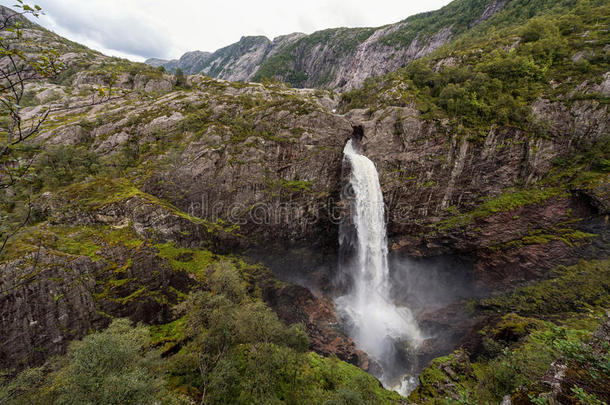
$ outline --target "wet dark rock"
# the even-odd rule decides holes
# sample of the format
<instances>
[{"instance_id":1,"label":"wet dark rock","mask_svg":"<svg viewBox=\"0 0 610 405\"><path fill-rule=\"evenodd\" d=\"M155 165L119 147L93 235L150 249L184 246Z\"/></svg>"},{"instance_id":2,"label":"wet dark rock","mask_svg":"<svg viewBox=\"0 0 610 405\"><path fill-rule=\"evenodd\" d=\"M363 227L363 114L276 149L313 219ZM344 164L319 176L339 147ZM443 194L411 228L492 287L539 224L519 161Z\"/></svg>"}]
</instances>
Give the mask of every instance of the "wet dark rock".
<instances>
[{"instance_id":1,"label":"wet dark rock","mask_svg":"<svg viewBox=\"0 0 610 405\"><path fill-rule=\"evenodd\" d=\"M287 324L301 323L305 325L306 330L311 340L310 345L311 349L323 355L335 355L340 359L359 366L365 370L375 371L376 366L363 351L357 350L352 340L339 330L339 324L334 311L334 304L328 298L315 296L306 288L293 285L289 285L281 288L272 290L267 292L265 299L283 321Z\"/></svg>"}]
</instances>

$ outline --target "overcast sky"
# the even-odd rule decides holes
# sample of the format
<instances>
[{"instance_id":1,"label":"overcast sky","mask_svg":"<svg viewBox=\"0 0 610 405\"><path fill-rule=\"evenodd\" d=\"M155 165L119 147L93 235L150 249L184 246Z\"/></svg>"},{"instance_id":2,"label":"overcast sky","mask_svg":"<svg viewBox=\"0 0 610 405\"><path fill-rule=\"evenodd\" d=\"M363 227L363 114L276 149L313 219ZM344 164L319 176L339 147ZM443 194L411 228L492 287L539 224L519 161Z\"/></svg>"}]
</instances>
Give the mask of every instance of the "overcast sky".
<instances>
[{"instance_id":1,"label":"overcast sky","mask_svg":"<svg viewBox=\"0 0 610 405\"><path fill-rule=\"evenodd\" d=\"M294 32L310 33L324 28L376 26L397 22L413 14L438 9L450 0L431 0L425 1L401 0L262 0L256 1L202 0L38 0L28 3L41 5L46 15L39 18L39 23L61 35L107 54L141 61L149 57L178 58L185 52L193 50L212 51L235 42L245 35L265 35L271 39L277 36ZM15 0L0 0L0 4L7 6L14 4Z\"/></svg>"}]
</instances>

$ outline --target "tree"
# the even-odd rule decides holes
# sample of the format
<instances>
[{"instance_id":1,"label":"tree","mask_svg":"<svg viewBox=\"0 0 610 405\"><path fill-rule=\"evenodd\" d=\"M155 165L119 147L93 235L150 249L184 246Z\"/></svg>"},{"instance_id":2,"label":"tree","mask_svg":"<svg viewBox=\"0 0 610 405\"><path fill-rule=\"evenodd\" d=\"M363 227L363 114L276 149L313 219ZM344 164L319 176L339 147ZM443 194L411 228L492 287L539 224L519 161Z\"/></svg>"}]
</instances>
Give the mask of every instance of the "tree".
<instances>
[{"instance_id":1,"label":"tree","mask_svg":"<svg viewBox=\"0 0 610 405\"><path fill-rule=\"evenodd\" d=\"M297 374L309 345L309 340L302 325L294 325L289 328L282 324L275 313L262 301L248 296L245 284L240 274L230 262L223 262L212 267L208 279L208 291L194 291L177 308L177 312L186 316L187 326L185 331L189 341L186 352L190 353L190 361L197 363L201 384L201 403L252 403L253 398L258 398L260 403L276 395L277 388L283 384L296 390Z\"/></svg>"},{"instance_id":2,"label":"tree","mask_svg":"<svg viewBox=\"0 0 610 405\"><path fill-rule=\"evenodd\" d=\"M20 11L14 12L4 8L0 16L0 74L0 115L9 117L6 128L2 128L3 139L0 144L0 161L4 170L8 163L4 158L11 152L11 148L29 138L39 131L41 125L49 114L49 109L43 112L39 118L26 127L22 121L20 112L26 84L40 79L53 77L59 73L63 67L57 51L42 46L24 38L22 28L30 23L23 16L30 15L37 17L42 13L41 8L37 5L32 7L26 4L21 0L17 0L18 4L14 6Z\"/></svg>"},{"instance_id":3,"label":"tree","mask_svg":"<svg viewBox=\"0 0 610 405\"><path fill-rule=\"evenodd\" d=\"M69 347L67 355L51 361L41 368L25 370L15 378L3 384L0 377L0 403L8 403L12 405L31 404L49 404L66 405L89 404L93 405L152 404L179 404L188 403L181 397L167 391L159 352L150 348L150 336L148 328L140 325L133 327L128 319L115 319L106 330L92 333L81 340L72 342Z\"/></svg>"},{"instance_id":4,"label":"tree","mask_svg":"<svg viewBox=\"0 0 610 405\"><path fill-rule=\"evenodd\" d=\"M176 86L179 87L185 87L186 85L186 80L183 72L181 68L177 68L174 75L176 80Z\"/></svg>"},{"instance_id":5,"label":"tree","mask_svg":"<svg viewBox=\"0 0 610 405\"><path fill-rule=\"evenodd\" d=\"M0 211L0 256L11 236L12 237L31 220L32 208L29 192L23 192L23 180L29 176L37 156L36 150L25 142L40 132L42 126L52 110L50 105L38 112L37 118L23 119L22 108L29 95L25 91L28 84L57 77L65 68L58 51L28 36L25 29L34 26L25 17L30 16L37 18L43 13L38 5L31 6L20 0L16 0L15 11L4 7L0 8L0 204L10 207L11 215L7 215L6 210ZM76 109L99 104L114 99L112 86L117 78L116 72L111 71L106 79L106 87L100 86L96 95L92 96L91 100L79 105L63 106L52 111Z\"/></svg>"},{"instance_id":6,"label":"tree","mask_svg":"<svg viewBox=\"0 0 610 405\"><path fill-rule=\"evenodd\" d=\"M128 319L114 320L107 330L90 335L81 341L72 342L69 351L69 364L60 371L56 378L58 389L57 404L81 404L85 403L98 404L150 404L164 397L164 382L159 373L159 353L149 349L150 340L148 328L140 326L132 328Z\"/></svg>"},{"instance_id":7,"label":"tree","mask_svg":"<svg viewBox=\"0 0 610 405\"><path fill-rule=\"evenodd\" d=\"M37 17L42 13L40 6L31 6L24 4L22 0L17 0L15 7L18 11L14 11L4 8L0 11L0 115L3 119L0 124L0 193L16 184L33 162L24 162L11 156L14 148L37 133L48 116L51 109L46 109L40 113L38 118L33 120L27 125L22 121L21 106L27 84L40 79L53 77L59 73L63 66L56 51L36 44L24 38L23 28L29 24L25 16L29 15ZM27 209L23 219L19 220L14 228L7 225L8 221L3 218L3 223L0 227L0 255L4 249L8 240L22 227L29 221L31 210L29 198L26 203Z\"/></svg>"},{"instance_id":8,"label":"tree","mask_svg":"<svg viewBox=\"0 0 610 405\"><path fill-rule=\"evenodd\" d=\"M25 395L29 392L38 388L44 379L44 372L43 368L33 368L25 370L12 379L10 374L0 372L0 404L9 403L12 401L19 401L20 397Z\"/></svg>"}]
</instances>

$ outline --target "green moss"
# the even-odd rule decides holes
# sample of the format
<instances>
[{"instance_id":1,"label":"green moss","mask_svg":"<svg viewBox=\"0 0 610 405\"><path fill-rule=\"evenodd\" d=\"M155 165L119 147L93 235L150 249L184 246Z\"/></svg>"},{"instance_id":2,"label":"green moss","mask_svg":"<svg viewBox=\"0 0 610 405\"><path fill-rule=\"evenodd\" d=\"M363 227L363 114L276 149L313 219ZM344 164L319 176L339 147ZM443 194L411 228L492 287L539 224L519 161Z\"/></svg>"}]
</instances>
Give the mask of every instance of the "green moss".
<instances>
[{"instance_id":1,"label":"green moss","mask_svg":"<svg viewBox=\"0 0 610 405\"><path fill-rule=\"evenodd\" d=\"M473 385L473 369L466 353L462 350L457 350L454 353L434 359L429 366L424 369L418 378L420 384L417 388L409 397L410 401L420 404L446 404L451 397L458 396L465 396L468 391L472 389Z\"/></svg>"},{"instance_id":2,"label":"green moss","mask_svg":"<svg viewBox=\"0 0 610 405\"><path fill-rule=\"evenodd\" d=\"M491 310L512 311L521 315L555 319L567 317L566 314L594 312L610 306L610 260L600 260L598 261L581 261L577 264L569 267L561 266L553 270L553 278L535 283L518 289L509 295L483 300L482 306Z\"/></svg>"},{"instance_id":3,"label":"green moss","mask_svg":"<svg viewBox=\"0 0 610 405\"><path fill-rule=\"evenodd\" d=\"M522 317L514 313L510 313L503 316L501 320L491 329L491 333L498 338L506 340L517 340L530 334L534 330L538 329L544 326L544 322L534 318Z\"/></svg>"},{"instance_id":4,"label":"green moss","mask_svg":"<svg viewBox=\"0 0 610 405\"><path fill-rule=\"evenodd\" d=\"M145 286L143 286L139 288L139 289L124 297L123 297L112 299L120 304L125 305L136 300L142 296L146 293L147 289Z\"/></svg>"},{"instance_id":5,"label":"green moss","mask_svg":"<svg viewBox=\"0 0 610 405\"><path fill-rule=\"evenodd\" d=\"M277 180L271 180L266 183L266 191L272 196L281 196L286 194L290 195L294 194L307 193L311 192L313 184L314 183L310 181L296 180L288 180L281 179Z\"/></svg>"},{"instance_id":6,"label":"green moss","mask_svg":"<svg viewBox=\"0 0 610 405\"><path fill-rule=\"evenodd\" d=\"M255 296L260 297L262 293L262 289L271 288L279 288L284 284L276 279L268 268L258 264L248 262L239 257L230 255L219 255L203 249L193 249L180 247L174 242L153 245L158 251L159 257L165 258L175 271L184 271L195 277L200 282L205 283L209 272L215 264L220 262L229 263L240 273L240 275L247 285L250 293Z\"/></svg>"},{"instance_id":7,"label":"green moss","mask_svg":"<svg viewBox=\"0 0 610 405\"><path fill-rule=\"evenodd\" d=\"M96 253L101 248L92 241L85 241L78 239L74 239L74 237L69 236L60 239L58 246L59 250L61 250L71 254L88 256L95 259L99 259Z\"/></svg>"},{"instance_id":8,"label":"green moss","mask_svg":"<svg viewBox=\"0 0 610 405\"><path fill-rule=\"evenodd\" d=\"M524 245L531 244L547 243L553 240L559 240L570 246L579 241L598 236L595 234L587 233L580 231L567 228L562 229L557 229L557 233L548 235L542 234L531 234L523 238Z\"/></svg>"},{"instance_id":9,"label":"green moss","mask_svg":"<svg viewBox=\"0 0 610 405\"><path fill-rule=\"evenodd\" d=\"M182 248L171 242L155 245L159 252L159 256L168 260L173 269L179 271L184 271L195 276L200 281L205 281L206 277L206 270L214 261L216 256L206 250L198 250Z\"/></svg>"},{"instance_id":10,"label":"green moss","mask_svg":"<svg viewBox=\"0 0 610 405\"><path fill-rule=\"evenodd\" d=\"M551 198L563 195L565 192L562 188L556 187L549 187L551 188L539 189L518 190L511 192L507 192L495 198L489 199L472 211L454 216L448 219L439 222L435 225L437 229L443 231L467 225L480 218L484 218L497 213L513 211L524 206L538 204L543 202Z\"/></svg>"},{"instance_id":11,"label":"green moss","mask_svg":"<svg viewBox=\"0 0 610 405\"><path fill-rule=\"evenodd\" d=\"M108 285L112 288L116 288L124 286L129 283L137 280L134 278L127 278L125 279L113 279L109 280Z\"/></svg>"},{"instance_id":12,"label":"green moss","mask_svg":"<svg viewBox=\"0 0 610 405\"><path fill-rule=\"evenodd\" d=\"M501 250L514 248L518 248L523 246L545 244L555 241L560 241L567 245L572 247L584 240L596 237L599 235L575 230L568 227L562 227L562 223L557 226L541 229L533 229L527 232L528 234L518 239L503 243L490 246L491 250Z\"/></svg>"},{"instance_id":13,"label":"green moss","mask_svg":"<svg viewBox=\"0 0 610 405\"><path fill-rule=\"evenodd\" d=\"M186 316L182 316L174 321L160 325L154 325L150 327L151 343L154 346L161 348L162 353L165 353L171 350L183 341L185 338Z\"/></svg>"},{"instance_id":14,"label":"green moss","mask_svg":"<svg viewBox=\"0 0 610 405\"><path fill-rule=\"evenodd\" d=\"M231 234L237 236L239 225L229 225L221 220L215 222L211 222L191 215L179 209L170 203L166 201L141 191L130 181L124 178L114 179L104 177L100 177L91 181L71 185L60 190L59 193L67 197L66 199L70 205L76 205L77 209L85 209L90 211L94 211L109 205L125 201L131 198L137 197L151 204L159 206L177 216L195 224L204 226L208 232L215 235L221 233ZM72 209L69 206L62 209Z\"/></svg>"},{"instance_id":15,"label":"green moss","mask_svg":"<svg viewBox=\"0 0 610 405\"><path fill-rule=\"evenodd\" d=\"M50 226L45 223L23 229L9 241L3 254L3 260L11 260L22 257L26 254L37 252L41 246L57 254L74 256L79 255L89 257L95 261L101 258L98 253L101 248L100 240L96 236L98 230L94 227L89 227L81 226L77 227L63 226Z\"/></svg>"},{"instance_id":16,"label":"green moss","mask_svg":"<svg viewBox=\"0 0 610 405\"><path fill-rule=\"evenodd\" d=\"M62 195L66 196L69 201L76 203L80 206L90 210L98 209L104 206L123 201L144 194L139 190L132 183L125 179L113 179L100 177L92 181L79 183L68 186L60 191Z\"/></svg>"},{"instance_id":17,"label":"green moss","mask_svg":"<svg viewBox=\"0 0 610 405\"><path fill-rule=\"evenodd\" d=\"M490 214L515 210L517 208L527 205L537 204L557 195L561 194L561 190L550 188L552 189L537 190L539 189L516 191L518 192L504 194L486 202L480 207L475 216L486 216Z\"/></svg>"},{"instance_id":18,"label":"green moss","mask_svg":"<svg viewBox=\"0 0 610 405\"><path fill-rule=\"evenodd\" d=\"M103 238L105 242L111 245L117 245L124 246L128 248L138 248L142 246L144 242L136 233L130 223L124 226L120 227L112 227L104 229L99 232L99 235Z\"/></svg>"},{"instance_id":19,"label":"green moss","mask_svg":"<svg viewBox=\"0 0 610 405\"><path fill-rule=\"evenodd\" d=\"M184 330L186 323L186 318L187 317L183 316L173 321L165 324L159 325L155 325L151 326L150 330L151 334L151 343L155 345L170 340L175 341L179 341L185 337Z\"/></svg>"}]
</instances>

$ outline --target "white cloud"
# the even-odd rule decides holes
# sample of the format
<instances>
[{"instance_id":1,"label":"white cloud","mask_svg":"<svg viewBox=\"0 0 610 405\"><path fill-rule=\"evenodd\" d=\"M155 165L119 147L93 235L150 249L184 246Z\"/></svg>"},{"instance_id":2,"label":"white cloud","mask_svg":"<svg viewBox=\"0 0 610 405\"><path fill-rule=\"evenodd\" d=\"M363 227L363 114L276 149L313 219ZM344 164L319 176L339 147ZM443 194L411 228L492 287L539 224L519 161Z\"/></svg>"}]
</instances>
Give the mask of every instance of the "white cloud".
<instances>
[{"instance_id":1,"label":"white cloud","mask_svg":"<svg viewBox=\"0 0 610 405\"><path fill-rule=\"evenodd\" d=\"M378 26L396 22L414 14L439 8L450 0L432 0L425 2L386 0L301 0L219 1L175 0L170 2L159 0L38 0L32 2L41 6L47 15L40 18L41 24L63 36L108 54L139 60L149 57L176 58L190 50L212 51L237 41L244 35L264 35L270 38L298 31L308 33L327 28L341 27ZM11 6L15 0L0 0L1 5Z\"/></svg>"}]
</instances>

